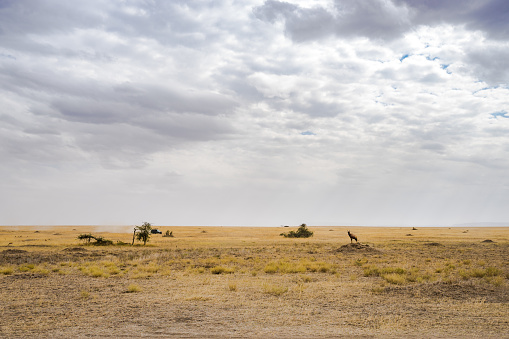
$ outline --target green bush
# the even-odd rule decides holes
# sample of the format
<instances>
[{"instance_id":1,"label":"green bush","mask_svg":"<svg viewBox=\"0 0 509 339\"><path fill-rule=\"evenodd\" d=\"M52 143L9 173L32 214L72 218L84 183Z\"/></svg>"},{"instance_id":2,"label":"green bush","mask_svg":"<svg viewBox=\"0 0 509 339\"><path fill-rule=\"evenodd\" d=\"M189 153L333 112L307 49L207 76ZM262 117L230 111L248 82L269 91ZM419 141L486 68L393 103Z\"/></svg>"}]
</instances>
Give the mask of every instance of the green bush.
<instances>
[{"instance_id":1,"label":"green bush","mask_svg":"<svg viewBox=\"0 0 509 339\"><path fill-rule=\"evenodd\" d=\"M283 236L289 238L308 238L313 236L313 232L308 229L306 225L307 224L301 224L298 229L297 231L291 231L287 233L281 233L280 236Z\"/></svg>"}]
</instances>

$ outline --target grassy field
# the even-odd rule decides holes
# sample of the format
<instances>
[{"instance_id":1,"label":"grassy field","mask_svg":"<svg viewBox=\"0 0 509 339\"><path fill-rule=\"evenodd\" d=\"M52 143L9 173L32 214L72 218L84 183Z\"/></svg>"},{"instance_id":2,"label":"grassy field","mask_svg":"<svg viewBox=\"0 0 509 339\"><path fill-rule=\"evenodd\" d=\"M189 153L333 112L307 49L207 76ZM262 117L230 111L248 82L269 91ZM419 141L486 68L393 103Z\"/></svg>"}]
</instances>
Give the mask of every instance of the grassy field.
<instances>
[{"instance_id":1,"label":"grassy field","mask_svg":"<svg viewBox=\"0 0 509 339\"><path fill-rule=\"evenodd\" d=\"M59 338L102 337L270 337L286 338L305 337L507 337L509 332L509 228L396 228L354 227L348 228L359 237L359 244L351 244L345 227L308 227L315 233L312 238L300 239L283 238L279 234L297 228L211 227L157 227L162 231L171 230L174 238L153 234L146 246L132 245L132 227L57 226L53 227L0 227L0 338L43 337ZM77 237L86 232L114 241L114 245L96 246L80 242Z\"/></svg>"}]
</instances>

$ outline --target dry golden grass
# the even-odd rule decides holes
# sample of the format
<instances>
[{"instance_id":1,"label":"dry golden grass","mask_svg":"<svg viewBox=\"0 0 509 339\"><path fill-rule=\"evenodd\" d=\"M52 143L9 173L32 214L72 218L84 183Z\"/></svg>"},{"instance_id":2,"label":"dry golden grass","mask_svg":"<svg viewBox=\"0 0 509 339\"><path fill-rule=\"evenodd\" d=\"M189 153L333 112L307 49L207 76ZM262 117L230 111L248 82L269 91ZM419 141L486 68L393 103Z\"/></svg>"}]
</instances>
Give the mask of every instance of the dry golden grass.
<instances>
[{"instance_id":1,"label":"dry golden grass","mask_svg":"<svg viewBox=\"0 0 509 339\"><path fill-rule=\"evenodd\" d=\"M502 337L509 333L509 228L397 228L349 227L359 237L360 245L351 245L345 227L310 227L315 236L307 239L288 239L278 235L293 228L213 227L157 227L163 232L171 230L175 238L153 235L146 246L132 245L132 227L117 227L106 233L108 227L0 227L0 297L1 303L0 337L116 337L120 336L227 337L334 337L349 336ZM95 246L82 243L76 237L83 233L91 233L125 245Z\"/></svg>"}]
</instances>

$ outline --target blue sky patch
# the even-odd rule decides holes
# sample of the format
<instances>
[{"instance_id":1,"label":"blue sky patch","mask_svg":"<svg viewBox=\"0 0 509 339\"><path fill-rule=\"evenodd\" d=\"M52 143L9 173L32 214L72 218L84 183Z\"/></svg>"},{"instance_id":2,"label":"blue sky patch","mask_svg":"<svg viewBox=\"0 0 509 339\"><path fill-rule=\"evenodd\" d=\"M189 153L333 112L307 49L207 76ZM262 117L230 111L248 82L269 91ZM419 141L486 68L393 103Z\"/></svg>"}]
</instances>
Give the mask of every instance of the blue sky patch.
<instances>
[{"instance_id":1,"label":"blue sky patch","mask_svg":"<svg viewBox=\"0 0 509 339\"><path fill-rule=\"evenodd\" d=\"M310 131L304 131L306 132L302 132L299 134L304 135L316 135L314 132Z\"/></svg>"},{"instance_id":2,"label":"blue sky patch","mask_svg":"<svg viewBox=\"0 0 509 339\"><path fill-rule=\"evenodd\" d=\"M447 68L451 65L449 64L442 64L439 66L449 74L452 74L452 72Z\"/></svg>"},{"instance_id":3,"label":"blue sky patch","mask_svg":"<svg viewBox=\"0 0 509 339\"><path fill-rule=\"evenodd\" d=\"M499 117L505 118L509 118L508 113L505 111L501 111L499 112L492 113L489 115L493 116L493 118L497 119Z\"/></svg>"},{"instance_id":4,"label":"blue sky patch","mask_svg":"<svg viewBox=\"0 0 509 339\"><path fill-rule=\"evenodd\" d=\"M409 54L405 54L399 59L400 61L401 63L402 61L410 56Z\"/></svg>"}]
</instances>

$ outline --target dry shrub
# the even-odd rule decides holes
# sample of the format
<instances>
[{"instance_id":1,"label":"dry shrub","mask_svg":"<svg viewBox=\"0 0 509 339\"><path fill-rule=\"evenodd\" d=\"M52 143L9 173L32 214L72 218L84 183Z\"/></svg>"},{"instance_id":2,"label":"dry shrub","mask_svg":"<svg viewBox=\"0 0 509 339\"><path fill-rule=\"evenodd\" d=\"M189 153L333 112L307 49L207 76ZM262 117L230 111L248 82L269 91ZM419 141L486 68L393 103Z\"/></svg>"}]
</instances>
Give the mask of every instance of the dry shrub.
<instances>
[{"instance_id":1,"label":"dry shrub","mask_svg":"<svg viewBox=\"0 0 509 339\"><path fill-rule=\"evenodd\" d=\"M237 284L233 282L229 282L228 285L228 289L231 291L237 291Z\"/></svg>"},{"instance_id":2,"label":"dry shrub","mask_svg":"<svg viewBox=\"0 0 509 339\"><path fill-rule=\"evenodd\" d=\"M0 274L7 275L9 275L13 273L14 271L15 270L11 267L1 267L0 270Z\"/></svg>"},{"instance_id":3,"label":"dry shrub","mask_svg":"<svg viewBox=\"0 0 509 339\"><path fill-rule=\"evenodd\" d=\"M22 265L17 269L21 272L26 272L32 270L36 267L35 264L24 264Z\"/></svg>"},{"instance_id":4,"label":"dry shrub","mask_svg":"<svg viewBox=\"0 0 509 339\"><path fill-rule=\"evenodd\" d=\"M98 278L99 277L106 277L104 278L110 277L108 273L103 271L103 269L96 264L93 264L85 266L80 266L78 269L85 275Z\"/></svg>"},{"instance_id":5,"label":"dry shrub","mask_svg":"<svg viewBox=\"0 0 509 339\"><path fill-rule=\"evenodd\" d=\"M234 269L232 268L228 268L221 266L216 266L212 268L211 271L212 274L230 274L234 273Z\"/></svg>"},{"instance_id":6,"label":"dry shrub","mask_svg":"<svg viewBox=\"0 0 509 339\"><path fill-rule=\"evenodd\" d=\"M489 277L487 278L487 282L493 285L498 287L504 285L505 281L504 277L500 276L497 276L493 277Z\"/></svg>"},{"instance_id":7,"label":"dry shrub","mask_svg":"<svg viewBox=\"0 0 509 339\"><path fill-rule=\"evenodd\" d=\"M406 279L403 275L395 273L389 273L391 274L386 274L382 275L382 278L389 283L394 284L400 285L405 284L407 280Z\"/></svg>"},{"instance_id":8,"label":"dry shrub","mask_svg":"<svg viewBox=\"0 0 509 339\"><path fill-rule=\"evenodd\" d=\"M273 285L269 284L264 284L263 287L263 292L274 296L280 296L287 292L288 292L288 288L284 286Z\"/></svg>"},{"instance_id":9,"label":"dry shrub","mask_svg":"<svg viewBox=\"0 0 509 339\"><path fill-rule=\"evenodd\" d=\"M134 293L141 292L142 290L140 286L136 284L130 284L127 288L127 293Z\"/></svg>"},{"instance_id":10,"label":"dry shrub","mask_svg":"<svg viewBox=\"0 0 509 339\"><path fill-rule=\"evenodd\" d=\"M50 273L51 272L47 269L38 267L35 270L34 268L34 273L36 273L44 276L48 276Z\"/></svg>"}]
</instances>

